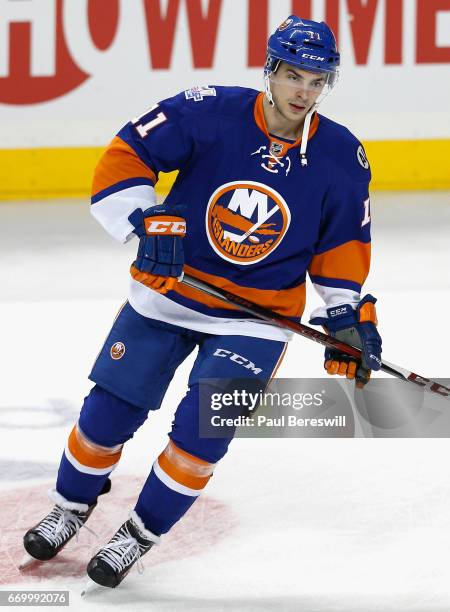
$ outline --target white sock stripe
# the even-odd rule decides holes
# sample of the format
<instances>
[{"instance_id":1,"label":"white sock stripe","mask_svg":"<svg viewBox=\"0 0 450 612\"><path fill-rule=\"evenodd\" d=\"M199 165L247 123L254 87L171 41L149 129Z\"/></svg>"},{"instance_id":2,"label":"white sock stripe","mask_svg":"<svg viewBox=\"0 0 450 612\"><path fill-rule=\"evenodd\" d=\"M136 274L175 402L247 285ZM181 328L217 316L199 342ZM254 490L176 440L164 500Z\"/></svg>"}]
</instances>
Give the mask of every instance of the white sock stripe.
<instances>
[{"instance_id":1,"label":"white sock stripe","mask_svg":"<svg viewBox=\"0 0 450 612\"><path fill-rule=\"evenodd\" d=\"M104 468L96 468L84 465L79 462L71 453L67 444L64 451L64 452L67 459L72 465L75 469L83 473L97 476L106 475L113 471L118 464L117 462L111 466Z\"/></svg>"},{"instance_id":2,"label":"white sock stripe","mask_svg":"<svg viewBox=\"0 0 450 612\"><path fill-rule=\"evenodd\" d=\"M146 528L143 522L134 509L130 514L130 517L135 524L136 524L140 531L143 536L147 539L153 542L154 544L159 545L160 541L160 536L155 535L155 534Z\"/></svg>"},{"instance_id":3,"label":"white sock stripe","mask_svg":"<svg viewBox=\"0 0 450 612\"><path fill-rule=\"evenodd\" d=\"M160 466L157 459L153 465L153 469L157 477L169 488L175 491L184 495L195 497L200 496L201 490L192 489L177 482L168 475Z\"/></svg>"},{"instance_id":4,"label":"white sock stripe","mask_svg":"<svg viewBox=\"0 0 450 612\"><path fill-rule=\"evenodd\" d=\"M81 503L70 501L64 497L55 489L50 489L48 492L48 496L53 503L57 504L64 509L69 510L73 510L81 512L87 512L89 508L88 504Z\"/></svg>"}]
</instances>

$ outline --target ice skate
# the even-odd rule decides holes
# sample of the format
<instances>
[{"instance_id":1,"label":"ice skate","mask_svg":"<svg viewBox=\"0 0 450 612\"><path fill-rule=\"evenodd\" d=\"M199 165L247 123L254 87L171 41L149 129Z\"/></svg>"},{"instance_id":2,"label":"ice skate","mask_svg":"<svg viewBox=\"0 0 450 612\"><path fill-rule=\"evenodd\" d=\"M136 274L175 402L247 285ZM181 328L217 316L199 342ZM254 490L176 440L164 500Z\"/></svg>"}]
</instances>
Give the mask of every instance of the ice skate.
<instances>
[{"instance_id":1,"label":"ice skate","mask_svg":"<svg viewBox=\"0 0 450 612\"><path fill-rule=\"evenodd\" d=\"M67 500L55 490L50 490L49 495L50 499L56 504L48 515L26 533L23 540L24 546L28 554L23 558L19 565L19 570L24 569L36 561L46 561L55 557L60 551L75 535L78 540L79 531L83 527L97 504L97 500L91 505L73 502ZM108 492L111 487L109 479L100 494ZM89 532L95 535L92 530L86 527Z\"/></svg>"},{"instance_id":2,"label":"ice skate","mask_svg":"<svg viewBox=\"0 0 450 612\"><path fill-rule=\"evenodd\" d=\"M153 545L159 542L159 537L155 535L146 529L136 513L132 512L130 519L125 522L107 544L101 548L98 552L90 561L87 567L87 573L90 579L99 585L112 588L117 588L136 562L138 571L142 574L143 568L141 557L148 552ZM85 588L83 594L90 590L90 581Z\"/></svg>"}]
</instances>

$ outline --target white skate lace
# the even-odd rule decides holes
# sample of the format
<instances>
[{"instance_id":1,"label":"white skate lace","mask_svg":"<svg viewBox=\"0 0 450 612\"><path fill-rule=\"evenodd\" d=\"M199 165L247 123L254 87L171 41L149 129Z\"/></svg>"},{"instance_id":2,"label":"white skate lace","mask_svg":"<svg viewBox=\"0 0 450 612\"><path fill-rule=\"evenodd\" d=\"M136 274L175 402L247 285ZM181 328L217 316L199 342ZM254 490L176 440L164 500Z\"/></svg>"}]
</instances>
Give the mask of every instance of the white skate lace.
<instances>
[{"instance_id":1,"label":"white skate lace","mask_svg":"<svg viewBox=\"0 0 450 612\"><path fill-rule=\"evenodd\" d=\"M97 555L97 557L103 560L111 566L116 572L121 572L129 567L136 561L136 566L139 574L143 574L144 568L141 557L148 549L149 547L141 544L132 536L125 524L115 535L108 544L101 549Z\"/></svg>"},{"instance_id":2,"label":"white skate lace","mask_svg":"<svg viewBox=\"0 0 450 612\"><path fill-rule=\"evenodd\" d=\"M78 540L79 529L84 525L86 529L95 536L97 535L84 524L84 520L75 513L59 506L55 506L48 516L36 527L35 531L39 534L52 545L56 547L68 539L75 533L76 540Z\"/></svg>"}]
</instances>

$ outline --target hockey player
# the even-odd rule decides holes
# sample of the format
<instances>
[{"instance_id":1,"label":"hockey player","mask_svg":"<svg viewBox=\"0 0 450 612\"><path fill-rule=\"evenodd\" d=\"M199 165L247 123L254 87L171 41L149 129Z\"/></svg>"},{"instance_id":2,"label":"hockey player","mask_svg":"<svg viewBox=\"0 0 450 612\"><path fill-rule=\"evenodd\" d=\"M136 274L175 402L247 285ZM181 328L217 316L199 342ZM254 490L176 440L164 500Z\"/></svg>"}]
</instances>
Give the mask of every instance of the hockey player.
<instances>
[{"instance_id":1,"label":"hockey player","mask_svg":"<svg viewBox=\"0 0 450 612\"><path fill-rule=\"evenodd\" d=\"M85 523L101 495L110 489L109 476L118 463L125 443L146 419L149 411L158 409L177 366L198 346L198 354L189 378L189 390L177 408L168 444L155 461L129 519L89 562L87 572L92 580L107 587L116 587L135 563L186 513L208 482L217 463L226 454L231 438L202 438L199 434L199 382L205 378L254 380L255 372L265 385L275 373L290 338L288 332L257 320L179 282L183 271L297 320L304 311L306 273L325 302L312 316L311 323L324 325L328 332L362 349L363 358L360 364L334 351L326 350L325 367L330 374L340 374L364 384L380 365L381 340L376 329L375 298L359 296L369 269L370 251L369 166L362 145L346 128L316 113L317 106L336 83L340 59L332 32L327 25L291 16L270 36L264 73L265 92L235 87L197 87L160 102L122 128L106 150L95 172L91 213L114 238L123 243L138 235L138 254L131 268L132 279L128 301L122 308L89 376L95 385L87 397L63 453L52 497L56 504L52 512L24 536L24 547L33 558L45 560L54 557ZM157 204L154 189L160 172L180 171L163 205Z\"/></svg>"}]
</instances>

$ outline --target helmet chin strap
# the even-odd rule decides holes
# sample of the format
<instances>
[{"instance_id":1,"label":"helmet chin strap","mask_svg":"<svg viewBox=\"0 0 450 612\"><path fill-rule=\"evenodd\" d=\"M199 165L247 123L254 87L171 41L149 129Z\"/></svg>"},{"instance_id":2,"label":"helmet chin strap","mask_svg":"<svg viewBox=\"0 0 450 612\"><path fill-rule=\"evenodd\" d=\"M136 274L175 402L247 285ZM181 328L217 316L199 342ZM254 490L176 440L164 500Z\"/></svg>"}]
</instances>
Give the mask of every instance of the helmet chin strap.
<instances>
[{"instance_id":1,"label":"helmet chin strap","mask_svg":"<svg viewBox=\"0 0 450 612\"><path fill-rule=\"evenodd\" d=\"M300 150L301 165L304 167L308 165L308 161L306 155L306 151L308 142L310 126L312 118L312 116L316 110L318 105L315 103L308 112L305 117L304 122Z\"/></svg>"}]
</instances>

